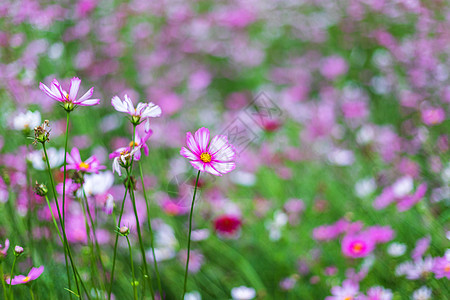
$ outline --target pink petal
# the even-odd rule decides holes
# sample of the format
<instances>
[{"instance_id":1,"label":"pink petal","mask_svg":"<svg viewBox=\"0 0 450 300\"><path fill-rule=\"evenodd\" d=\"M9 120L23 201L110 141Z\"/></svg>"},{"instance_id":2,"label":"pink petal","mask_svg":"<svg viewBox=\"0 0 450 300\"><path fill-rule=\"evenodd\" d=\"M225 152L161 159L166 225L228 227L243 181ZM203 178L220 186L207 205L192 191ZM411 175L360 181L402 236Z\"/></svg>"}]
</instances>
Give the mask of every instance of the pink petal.
<instances>
[{"instance_id":1,"label":"pink petal","mask_svg":"<svg viewBox=\"0 0 450 300\"><path fill-rule=\"evenodd\" d=\"M76 147L74 147L71 152L70 154L76 164L78 164L82 162L79 151Z\"/></svg>"},{"instance_id":2,"label":"pink petal","mask_svg":"<svg viewBox=\"0 0 450 300\"><path fill-rule=\"evenodd\" d=\"M93 87L89 89L83 96L78 99L78 102L82 102L90 98L93 94L94 89Z\"/></svg>"},{"instance_id":3,"label":"pink petal","mask_svg":"<svg viewBox=\"0 0 450 300\"><path fill-rule=\"evenodd\" d=\"M184 147L182 147L180 151L180 153L182 156L191 160L195 160L199 159L199 158L186 148Z\"/></svg>"},{"instance_id":4,"label":"pink petal","mask_svg":"<svg viewBox=\"0 0 450 300\"><path fill-rule=\"evenodd\" d=\"M76 102L77 105L84 106L91 106L99 104L100 100L101 99L88 99L90 100L85 100L81 102L79 101Z\"/></svg>"},{"instance_id":5,"label":"pink petal","mask_svg":"<svg viewBox=\"0 0 450 300\"><path fill-rule=\"evenodd\" d=\"M199 156L200 156L201 152L198 147L198 145L192 134L189 131L186 135L186 143L189 149L195 154Z\"/></svg>"},{"instance_id":6,"label":"pink petal","mask_svg":"<svg viewBox=\"0 0 450 300\"><path fill-rule=\"evenodd\" d=\"M56 94L44 84L42 83L41 82L39 86L42 91L46 93L49 97L53 99L61 102L62 101L61 97Z\"/></svg>"},{"instance_id":7,"label":"pink petal","mask_svg":"<svg viewBox=\"0 0 450 300\"><path fill-rule=\"evenodd\" d=\"M80 87L81 81L79 78L75 77L73 78L72 78L70 82L69 93L69 99L73 101L74 100L75 100Z\"/></svg>"},{"instance_id":8,"label":"pink petal","mask_svg":"<svg viewBox=\"0 0 450 300\"><path fill-rule=\"evenodd\" d=\"M221 176L223 175L210 164L205 164L205 171L213 175L217 176Z\"/></svg>"},{"instance_id":9,"label":"pink petal","mask_svg":"<svg viewBox=\"0 0 450 300\"><path fill-rule=\"evenodd\" d=\"M219 172L223 174L225 174L235 169L235 165L236 166L234 162L227 162L221 163L223 162L217 163L219 162L215 162L211 164L215 170L216 169Z\"/></svg>"},{"instance_id":10,"label":"pink petal","mask_svg":"<svg viewBox=\"0 0 450 300\"><path fill-rule=\"evenodd\" d=\"M208 151L207 150L210 137L210 134L208 129L204 127L203 127L196 131L195 135L195 139L197 143L199 149L201 153Z\"/></svg>"},{"instance_id":11,"label":"pink petal","mask_svg":"<svg viewBox=\"0 0 450 300\"><path fill-rule=\"evenodd\" d=\"M42 274L44 270L44 266L41 266L37 268L32 268L28 275L31 279L32 280L36 279Z\"/></svg>"},{"instance_id":12,"label":"pink petal","mask_svg":"<svg viewBox=\"0 0 450 300\"><path fill-rule=\"evenodd\" d=\"M52 91L56 93L56 91L59 92L60 95L62 100L63 101L67 100L62 88L59 82L55 79L52 82Z\"/></svg>"},{"instance_id":13,"label":"pink petal","mask_svg":"<svg viewBox=\"0 0 450 300\"><path fill-rule=\"evenodd\" d=\"M198 170L203 171L205 171L205 164L203 162L199 161L190 161L191 165Z\"/></svg>"}]
</instances>

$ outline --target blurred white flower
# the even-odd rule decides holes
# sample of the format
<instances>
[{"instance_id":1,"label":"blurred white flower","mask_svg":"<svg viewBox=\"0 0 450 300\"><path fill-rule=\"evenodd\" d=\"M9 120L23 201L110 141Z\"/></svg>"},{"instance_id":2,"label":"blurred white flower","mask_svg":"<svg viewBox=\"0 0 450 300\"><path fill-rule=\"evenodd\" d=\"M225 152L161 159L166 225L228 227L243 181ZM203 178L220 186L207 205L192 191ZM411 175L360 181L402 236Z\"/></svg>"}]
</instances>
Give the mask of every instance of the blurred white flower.
<instances>
[{"instance_id":1,"label":"blurred white flower","mask_svg":"<svg viewBox=\"0 0 450 300\"><path fill-rule=\"evenodd\" d=\"M407 247L405 244L394 242L389 245L387 249L388 254L393 257L398 257L403 255L406 251Z\"/></svg>"},{"instance_id":2,"label":"blurred white flower","mask_svg":"<svg viewBox=\"0 0 450 300\"><path fill-rule=\"evenodd\" d=\"M234 300L249 300L253 299L256 295L256 293L255 289L244 286L240 286L240 287L233 288L231 291L231 295L233 299Z\"/></svg>"},{"instance_id":3,"label":"blurred white flower","mask_svg":"<svg viewBox=\"0 0 450 300\"><path fill-rule=\"evenodd\" d=\"M49 162L51 169L56 168L62 165L64 161L64 149L62 148L58 150L54 148L48 148L47 151ZM27 159L31 162L33 167L38 170L45 170L47 167L45 160L44 152L42 150L38 150L32 152L27 155Z\"/></svg>"},{"instance_id":4,"label":"blurred white flower","mask_svg":"<svg viewBox=\"0 0 450 300\"><path fill-rule=\"evenodd\" d=\"M238 172L234 172L233 176L231 176L231 181L237 184L244 186L253 186L256 182L256 177L253 173L241 171L236 171Z\"/></svg>"},{"instance_id":5,"label":"blurred white flower","mask_svg":"<svg viewBox=\"0 0 450 300\"><path fill-rule=\"evenodd\" d=\"M21 113L15 116L13 120L13 128L16 130L33 130L33 129L41 124L41 116L39 111L31 112L32 111L28 111L25 113Z\"/></svg>"},{"instance_id":6,"label":"blurred white flower","mask_svg":"<svg viewBox=\"0 0 450 300\"><path fill-rule=\"evenodd\" d=\"M422 286L421 288L415 291L414 292L412 296L414 300L430 300L432 295L432 290L425 286Z\"/></svg>"},{"instance_id":7,"label":"blurred white flower","mask_svg":"<svg viewBox=\"0 0 450 300\"><path fill-rule=\"evenodd\" d=\"M410 176L406 176L397 180L393 185L393 192L396 197L400 198L405 196L410 193L413 189L413 180Z\"/></svg>"},{"instance_id":8,"label":"blurred white flower","mask_svg":"<svg viewBox=\"0 0 450 300\"><path fill-rule=\"evenodd\" d=\"M374 178L365 178L367 179L362 179L358 181L355 185L355 193L358 197L363 198L371 194L375 191L376 187L376 183Z\"/></svg>"},{"instance_id":9,"label":"blurred white flower","mask_svg":"<svg viewBox=\"0 0 450 300\"><path fill-rule=\"evenodd\" d=\"M87 196L92 196L99 195L103 194L111 188L114 182L114 176L110 170L105 172L101 172L97 174L86 174L84 178L85 180L83 187L85 192ZM82 197L82 191L79 191L80 194L79 197Z\"/></svg>"},{"instance_id":10,"label":"blurred white flower","mask_svg":"<svg viewBox=\"0 0 450 300\"><path fill-rule=\"evenodd\" d=\"M161 261L171 259L175 257L176 253L175 249L178 247L178 242L175 236L173 228L167 224L161 223L154 229L155 235L155 248L154 248L156 259L157 261ZM146 254L148 261L153 261L153 255L150 249Z\"/></svg>"},{"instance_id":11,"label":"blurred white flower","mask_svg":"<svg viewBox=\"0 0 450 300\"><path fill-rule=\"evenodd\" d=\"M330 163L340 166L345 166L352 165L355 159L354 157L354 153L350 150L342 149L336 149L328 155L328 159Z\"/></svg>"},{"instance_id":12,"label":"blurred white flower","mask_svg":"<svg viewBox=\"0 0 450 300\"><path fill-rule=\"evenodd\" d=\"M185 294L184 299L185 300L201 300L201 296L199 292L197 291L192 291L194 292L187 293Z\"/></svg>"},{"instance_id":13,"label":"blurred white flower","mask_svg":"<svg viewBox=\"0 0 450 300\"><path fill-rule=\"evenodd\" d=\"M357 132L356 136L356 140L359 144L364 145L365 145L373 141L375 134L374 128L373 127L368 125L365 125L361 127L361 129Z\"/></svg>"},{"instance_id":14,"label":"blurred white flower","mask_svg":"<svg viewBox=\"0 0 450 300\"><path fill-rule=\"evenodd\" d=\"M280 239L281 237L281 229L287 224L288 220L288 215L283 212L279 210L278 210L274 213L274 217L273 221L271 220L266 221L265 226L266 228L269 232L269 237L272 241L276 241Z\"/></svg>"}]
</instances>

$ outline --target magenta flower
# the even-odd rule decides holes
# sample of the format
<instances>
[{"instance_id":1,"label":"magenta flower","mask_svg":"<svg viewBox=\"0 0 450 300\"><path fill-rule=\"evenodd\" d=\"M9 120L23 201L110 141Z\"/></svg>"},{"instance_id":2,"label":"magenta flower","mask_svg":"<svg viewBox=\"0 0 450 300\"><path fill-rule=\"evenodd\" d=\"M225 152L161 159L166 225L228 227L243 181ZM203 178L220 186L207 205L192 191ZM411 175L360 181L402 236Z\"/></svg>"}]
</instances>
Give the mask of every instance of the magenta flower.
<instances>
[{"instance_id":1,"label":"magenta flower","mask_svg":"<svg viewBox=\"0 0 450 300\"><path fill-rule=\"evenodd\" d=\"M82 161L80 155L79 151L75 146L70 153L71 154L67 153L67 164L66 169L70 170L74 170L87 173L99 173L99 170L106 169L106 167L101 165L97 158L94 156L89 157L86 161ZM61 167L61 170L64 170L64 167Z\"/></svg>"},{"instance_id":2,"label":"magenta flower","mask_svg":"<svg viewBox=\"0 0 450 300\"><path fill-rule=\"evenodd\" d=\"M375 248L375 243L372 237L368 234L357 234L359 235L348 234L343 238L342 243L342 251L345 256L355 258L359 258L368 256Z\"/></svg>"},{"instance_id":3,"label":"magenta flower","mask_svg":"<svg viewBox=\"0 0 450 300\"><path fill-rule=\"evenodd\" d=\"M0 259L6 256L7 255L7 251L9 248L10 243L8 239L7 240L6 238L5 243L3 247L0 243Z\"/></svg>"},{"instance_id":4,"label":"magenta flower","mask_svg":"<svg viewBox=\"0 0 450 300\"><path fill-rule=\"evenodd\" d=\"M450 279L450 253L447 254L443 257L438 257L434 259L433 269L432 270L435 275L437 279L446 277L444 278Z\"/></svg>"},{"instance_id":5,"label":"magenta flower","mask_svg":"<svg viewBox=\"0 0 450 300\"><path fill-rule=\"evenodd\" d=\"M114 96L111 101L112 106L118 111L126 113L132 116L131 122L136 125L140 124L145 118L147 121L145 125L145 130L149 132L149 118L155 117L159 117L162 113L161 108L157 105L151 102L147 103L139 103L135 108L130 98L126 95L124 95L125 100L123 102L118 96Z\"/></svg>"},{"instance_id":6,"label":"magenta flower","mask_svg":"<svg viewBox=\"0 0 450 300\"><path fill-rule=\"evenodd\" d=\"M371 287L367 292L367 296L363 296L358 298L358 300L392 300L393 296L392 290L388 289L384 289L383 287L379 286L374 286L376 287Z\"/></svg>"},{"instance_id":7,"label":"magenta flower","mask_svg":"<svg viewBox=\"0 0 450 300\"><path fill-rule=\"evenodd\" d=\"M422 120L425 124L430 126L432 125L436 125L442 123L445 119L445 113L444 109L439 107L440 108L427 108L423 110L421 114L422 118Z\"/></svg>"},{"instance_id":8,"label":"magenta flower","mask_svg":"<svg viewBox=\"0 0 450 300\"><path fill-rule=\"evenodd\" d=\"M222 135L215 136L210 143L210 131L206 128L203 127L196 131L195 136L193 136L189 131L186 136L186 142L189 149L182 147L180 154L186 158L190 159L193 167L200 171L209 173L217 176L221 176L235 169L235 163L236 151L233 145L229 144L226 136Z\"/></svg>"},{"instance_id":9,"label":"magenta flower","mask_svg":"<svg viewBox=\"0 0 450 300\"><path fill-rule=\"evenodd\" d=\"M40 266L40 267L31 269L27 276L21 275L15 276L12 280L8 278L6 281L9 284L14 285L25 284L38 278L42 274L44 270L44 266Z\"/></svg>"},{"instance_id":10,"label":"magenta flower","mask_svg":"<svg viewBox=\"0 0 450 300\"><path fill-rule=\"evenodd\" d=\"M358 296L359 290L359 284L355 283L350 280L345 280L342 284L342 286L335 286L331 288L331 290L332 296L329 296L324 299L326 300L352 300L357 299L356 297Z\"/></svg>"},{"instance_id":11,"label":"magenta flower","mask_svg":"<svg viewBox=\"0 0 450 300\"><path fill-rule=\"evenodd\" d=\"M91 106L96 105L101 101L98 99L89 99L93 94L93 87L88 90L85 94L78 99L76 99L80 86L81 81L78 77L71 78L69 89L69 93L63 90L59 82L55 79L51 82L50 88L44 84L40 82L40 89L46 93L49 97L55 100L63 103L64 108L68 111L73 110L77 105L84 106Z\"/></svg>"}]
</instances>

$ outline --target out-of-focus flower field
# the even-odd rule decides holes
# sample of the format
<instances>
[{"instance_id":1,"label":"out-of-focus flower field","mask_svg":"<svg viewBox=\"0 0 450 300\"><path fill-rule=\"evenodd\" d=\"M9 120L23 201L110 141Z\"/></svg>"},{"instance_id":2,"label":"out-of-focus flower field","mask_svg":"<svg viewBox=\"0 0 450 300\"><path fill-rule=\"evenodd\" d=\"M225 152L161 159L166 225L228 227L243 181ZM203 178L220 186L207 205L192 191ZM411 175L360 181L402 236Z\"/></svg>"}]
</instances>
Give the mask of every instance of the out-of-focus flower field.
<instances>
[{"instance_id":1,"label":"out-of-focus flower field","mask_svg":"<svg viewBox=\"0 0 450 300\"><path fill-rule=\"evenodd\" d=\"M449 158L450 54L450 4L444 0L254 0L230 1L132 0L128 1L84 0L68 1L0 0L0 279L2 283L0 299L236 299L419 300L450 299L450 162ZM190 223L192 197L195 201Z\"/></svg>"}]
</instances>

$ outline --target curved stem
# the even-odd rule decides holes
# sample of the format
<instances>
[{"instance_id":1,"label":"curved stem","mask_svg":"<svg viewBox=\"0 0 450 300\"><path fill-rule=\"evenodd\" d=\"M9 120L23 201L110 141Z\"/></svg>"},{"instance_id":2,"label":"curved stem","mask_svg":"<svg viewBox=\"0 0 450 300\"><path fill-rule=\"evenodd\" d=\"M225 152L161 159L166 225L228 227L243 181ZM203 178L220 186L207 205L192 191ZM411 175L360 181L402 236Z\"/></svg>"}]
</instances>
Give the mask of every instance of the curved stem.
<instances>
[{"instance_id":1,"label":"curved stem","mask_svg":"<svg viewBox=\"0 0 450 300\"><path fill-rule=\"evenodd\" d=\"M65 200L66 180L66 175L67 177L66 168L66 160L68 148L68 142L69 122L69 118L70 114L68 111L66 115L67 116L66 121L66 126L65 141L64 160L64 173L63 186L62 205L63 211L62 209L63 225L65 222Z\"/></svg>"},{"instance_id":2,"label":"curved stem","mask_svg":"<svg viewBox=\"0 0 450 300\"><path fill-rule=\"evenodd\" d=\"M200 175L200 171L198 171L198 172L195 185L193 197L190 211L189 226L188 243L187 258L185 271L184 284L183 295L181 299L183 300L186 292L187 282L190 253L191 236L192 226L192 221L194 204L197 190L199 177Z\"/></svg>"},{"instance_id":3,"label":"curved stem","mask_svg":"<svg viewBox=\"0 0 450 300\"><path fill-rule=\"evenodd\" d=\"M113 259L113 263L111 272L111 276L109 289L108 294L108 300L112 299L111 298L112 287L113 283L115 267L117 252L118 240L119 234L117 231L116 235L114 249ZM117 223L117 227L120 227L120 225L124 209L124 204L128 190L126 187L124 196L122 201L121 208L119 216L119 219ZM128 178L126 184L128 184ZM114 217L114 222L115 220L115 215ZM113 209L113 213L114 215L114 211Z\"/></svg>"},{"instance_id":4,"label":"curved stem","mask_svg":"<svg viewBox=\"0 0 450 300\"><path fill-rule=\"evenodd\" d=\"M128 245L129 249L130 261L132 272L132 277L133 281L132 283L134 295L134 299L137 300L138 298L136 285L136 281L134 269L134 265L133 261L132 250L130 242L128 236L126 236L126 238Z\"/></svg>"},{"instance_id":5,"label":"curved stem","mask_svg":"<svg viewBox=\"0 0 450 300\"><path fill-rule=\"evenodd\" d=\"M140 174L141 180L144 198L146 203L147 213L147 218L148 226L150 234L150 240L153 258L155 270L157 278L158 288L160 295L162 295L162 289L159 271L158 269L156 257L154 247L154 237L151 224L150 213L149 202L147 197L144 183L143 174L141 163L139 160L138 166L139 164Z\"/></svg>"},{"instance_id":6,"label":"curved stem","mask_svg":"<svg viewBox=\"0 0 450 300\"><path fill-rule=\"evenodd\" d=\"M49 208L52 218L54 224L61 241L62 245L64 243L58 226L57 223L56 219L54 215L51 207L50 202L47 195L45 195L45 198Z\"/></svg>"},{"instance_id":7,"label":"curved stem","mask_svg":"<svg viewBox=\"0 0 450 300\"><path fill-rule=\"evenodd\" d=\"M10 274L10 280L8 293L11 300L12 298L12 289L11 291L12 283L13 275L15 267L16 261L17 261L17 257L18 256L14 255L14 259L12 267Z\"/></svg>"}]
</instances>

